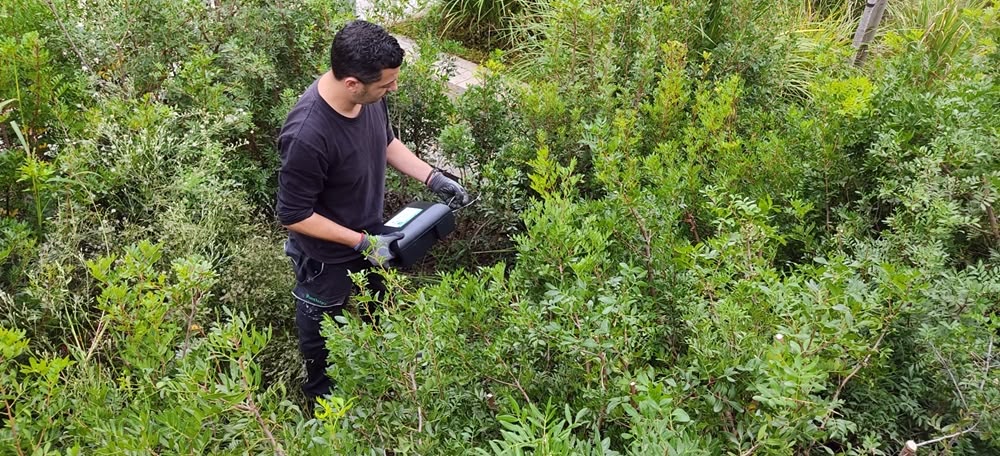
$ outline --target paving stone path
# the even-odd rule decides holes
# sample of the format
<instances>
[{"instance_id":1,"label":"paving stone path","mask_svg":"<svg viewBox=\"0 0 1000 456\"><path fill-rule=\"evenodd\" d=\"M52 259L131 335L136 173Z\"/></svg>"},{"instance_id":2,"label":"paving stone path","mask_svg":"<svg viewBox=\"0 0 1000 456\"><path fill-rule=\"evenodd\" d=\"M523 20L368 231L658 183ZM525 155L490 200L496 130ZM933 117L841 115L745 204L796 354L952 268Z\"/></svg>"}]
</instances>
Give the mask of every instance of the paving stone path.
<instances>
[{"instance_id":1,"label":"paving stone path","mask_svg":"<svg viewBox=\"0 0 1000 456\"><path fill-rule=\"evenodd\" d=\"M448 56L455 62L455 73L450 77L449 86L453 94L457 95L463 92L470 86L482 83L478 76L479 70L479 65L470 61L454 56ZM373 7L371 0L355 0L355 6L356 16L361 19L368 17L370 11ZM410 38L400 35L394 35L408 55L412 55L418 51L416 43Z\"/></svg>"},{"instance_id":2,"label":"paving stone path","mask_svg":"<svg viewBox=\"0 0 1000 456\"><path fill-rule=\"evenodd\" d=\"M453 96L457 96L471 86L480 84L479 73L479 65L456 56L449 56L445 58L454 61L455 71L451 76L448 85ZM431 164L438 166L447 171L465 178L466 171L453 166L444 159L435 148L425 151L415 151ZM354 0L356 16L360 19L367 19L373 6L370 0ZM408 56L412 56L419 51L418 46L411 38L396 34L395 37Z\"/></svg>"}]
</instances>

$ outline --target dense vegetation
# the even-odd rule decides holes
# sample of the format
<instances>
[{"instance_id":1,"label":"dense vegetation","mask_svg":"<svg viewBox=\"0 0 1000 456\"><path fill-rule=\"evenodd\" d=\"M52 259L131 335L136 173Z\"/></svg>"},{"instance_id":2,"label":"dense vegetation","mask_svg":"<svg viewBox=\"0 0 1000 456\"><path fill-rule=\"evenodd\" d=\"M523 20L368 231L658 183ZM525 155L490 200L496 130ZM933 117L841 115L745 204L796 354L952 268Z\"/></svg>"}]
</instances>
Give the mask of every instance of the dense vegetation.
<instances>
[{"instance_id":1,"label":"dense vegetation","mask_svg":"<svg viewBox=\"0 0 1000 456\"><path fill-rule=\"evenodd\" d=\"M860 4L731 1L571 0L500 2L513 16L481 16L502 23L512 53L495 55L481 85L451 99L432 39L405 68L392 104L398 134L419 153L460 167L480 201L460 215L460 232L415 270L388 273L395 292L377 329L351 318L326 328L337 391L310 413L300 394L287 262L281 253L282 231L273 219L276 132L299 92L323 69L331 33L351 15L351 5L325 1L11 0L0 9L0 454L380 454L735 454L896 454L907 439L921 443L920 453L1000 454L1000 253L1000 84L1000 12L986 0L892 2L864 68L852 67L850 41ZM390 180L390 210L424 190L397 177Z\"/></svg>"}]
</instances>

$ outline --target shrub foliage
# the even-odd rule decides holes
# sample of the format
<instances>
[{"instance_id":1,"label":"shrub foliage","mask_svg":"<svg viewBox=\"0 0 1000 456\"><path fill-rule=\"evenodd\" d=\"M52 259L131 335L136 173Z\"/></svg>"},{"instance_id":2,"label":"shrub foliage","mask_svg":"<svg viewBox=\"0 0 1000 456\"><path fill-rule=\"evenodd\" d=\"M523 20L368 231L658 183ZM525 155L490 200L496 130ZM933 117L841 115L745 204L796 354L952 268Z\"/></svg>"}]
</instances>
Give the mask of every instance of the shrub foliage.
<instances>
[{"instance_id":1,"label":"shrub foliage","mask_svg":"<svg viewBox=\"0 0 1000 456\"><path fill-rule=\"evenodd\" d=\"M323 69L331 33L351 15L349 1L226 2L13 0L0 4L0 335L0 454L637 454L896 454L908 439L930 453L974 455L1000 452L999 224L1000 151L1000 13L992 2L932 2L890 10L864 68L849 65L853 13L834 6L733 0L683 2L563 0L517 3L521 15L502 15L515 45L484 64L482 83L457 96L448 93L449 65L435 65L441 46L427 41L407 64L391 104L395 129L423 158L458 170L480 199L459 215L461 229L414 270L386 272L393 291L376 328L351 317L324 324L335 391L314 405L301 398L288 270L271 210L277 161L273 139L296 95ZM392 178L389 209L424 192L412 183Z\"/></svg>"}]
</instances>

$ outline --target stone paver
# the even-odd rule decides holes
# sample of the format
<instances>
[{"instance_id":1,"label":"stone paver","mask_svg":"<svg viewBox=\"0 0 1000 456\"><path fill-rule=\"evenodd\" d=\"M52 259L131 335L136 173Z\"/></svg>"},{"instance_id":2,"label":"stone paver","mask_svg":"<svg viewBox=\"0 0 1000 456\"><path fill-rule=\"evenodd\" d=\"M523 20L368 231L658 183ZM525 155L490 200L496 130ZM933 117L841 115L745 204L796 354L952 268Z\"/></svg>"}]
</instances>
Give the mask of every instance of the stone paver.
<instances>
[{"instance_id":1,"label":"stone paver","mask_svg":"<svg viewBox=\"0 0 1000 456\"><path fill-rule=\"evenodd\" d=\"M478 73L481 71L479 65L467 60L454 56L446 57L451 60L453 64L453 73L450 77L448 83L453 95L458 95L465 91L468 87L481 84L482 82ZM419 46L412 40L406 37L399 35L394 35L399 42L401 47L409 54L419 52ZM440 65L444 66L446 65L443 61Z\"/></svg>"},{"instance_id":2,"label":"stone paver","mask_svg":"<svg viewBox=\"0 0 1000 456\"><path fill-rule=\"evenodd\" d=\"M479 65L470 61L454 56L450 56L454 63L454 73L449 80L449 87L453 95L458 95L465 91L469 86L482 84L478 74L480 70ZM356 16L363 19L367 17L373 6L370 0L355 0L355 6ZM418 46L413 40L407 37L399 35L394 35L401 46L407 54L412 55L418 51ZM414 7L413 2L410 2L410 10Z\"/></svg>"},{"instance_id":3,"label":"stone paver","mask_svg":"<svg viewBox=\"0 0 1000 456\"><path fill-rule=\"evenodd\" d=\"M481 70L478 64L455 56L448 56L444 59L449 59L454 65L454 72L449 79L448 85L452 96L458 96L471 86L481 84L481 80L478 74ZM439 156L436 150L423 151L427 155L423 158L451 173L464 177L465 170L456 168ZM411 56L419 52L419 46L410 38L400 35L394 35L406 54ZM371 0L355 0L355 11L358 18L365 19L373 7ZM446 62L440 61L439 66L446 66Z\"/></svg>"}]
</instances>

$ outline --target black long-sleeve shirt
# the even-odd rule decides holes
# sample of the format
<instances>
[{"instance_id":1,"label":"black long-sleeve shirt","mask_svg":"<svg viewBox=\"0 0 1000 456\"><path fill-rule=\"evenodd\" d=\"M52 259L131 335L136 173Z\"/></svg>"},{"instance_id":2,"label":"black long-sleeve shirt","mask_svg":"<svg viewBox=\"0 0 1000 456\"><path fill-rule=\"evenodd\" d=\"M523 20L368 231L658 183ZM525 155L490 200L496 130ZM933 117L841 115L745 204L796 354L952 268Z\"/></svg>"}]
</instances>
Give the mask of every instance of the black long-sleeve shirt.
<instances>
[{"instance_id":1,"label":"black long-sleeve shirt","mask_svg":"<svg viewBox=\"0 0 1000 456\"><path fill-rule=\"evenodd\" d=\"M385 100L363 106L357 118L348 118L335 111L320 95L315 81L304 93L289 114L279 135L278 142L282 164L280 169L276 211L279 221L284 225L290 225L301 221L316 213L350 229L378 234L383 231L383 207L385 188L386 148L395 137L389 122ZM353 248L292 232L290 236L296 240L305 254L311 258L326 263L342 263L361 257Z\"/></svg>"}]
</instances>

